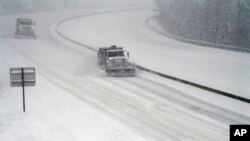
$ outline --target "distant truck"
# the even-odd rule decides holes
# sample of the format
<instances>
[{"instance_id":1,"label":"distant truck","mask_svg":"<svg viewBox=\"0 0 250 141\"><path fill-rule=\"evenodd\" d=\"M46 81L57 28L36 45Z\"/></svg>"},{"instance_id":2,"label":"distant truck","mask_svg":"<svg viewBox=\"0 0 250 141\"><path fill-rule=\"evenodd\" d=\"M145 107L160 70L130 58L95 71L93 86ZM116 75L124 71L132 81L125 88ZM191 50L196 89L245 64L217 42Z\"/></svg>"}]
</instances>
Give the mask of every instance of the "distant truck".
<instances>
[{"instance_id":1,"label":"distant truck","mask_svg":"<svg viewBox=\"0 0 250 141\"><path fill-rule=\"evenodd\" d=\"M110 47L99 48L97 55L98 59L98 63L101 68L105 70L107 75L112 76L116 76L120 77L125 76L135 76L136 74L136 70L134 65L128 62L129 54L126 50L123 49L123 47L112 46Z\"/></svg>"},{"instance_id":2,"label":"distant truck","mask_svg":"<svg viewBox=\"0 0 250 141\"><path fill-rule=\"evenodd\" d=\"M33 20L25 18L18 18L16 21L16 30L15 35L19 37L22 36L30 36L36 38L35 31L35 22Z\"/></svg>"}]
</instances>

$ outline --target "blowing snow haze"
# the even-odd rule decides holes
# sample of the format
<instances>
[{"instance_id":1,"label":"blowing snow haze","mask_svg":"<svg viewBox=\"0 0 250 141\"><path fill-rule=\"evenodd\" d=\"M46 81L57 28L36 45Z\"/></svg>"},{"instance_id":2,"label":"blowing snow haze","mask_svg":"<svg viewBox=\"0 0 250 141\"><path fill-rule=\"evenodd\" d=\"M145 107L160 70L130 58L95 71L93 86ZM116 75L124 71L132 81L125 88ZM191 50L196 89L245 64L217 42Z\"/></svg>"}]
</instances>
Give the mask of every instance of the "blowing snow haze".
<instances>
[{"instance_id":1,"label":"blowing snow haze","mask_svg":"<svg viewBox=\"0 0 250 141\"><path fill-rule=\"evenodd\" d=\"M0 0L0 141L226 141L230 140L230 125L244 125L250 124L250 91L249 8L250 2L246 0ZM26 85L33 87L22 87Z\"/></svg>"},{"instance_id":2,"label":"blowing snow haze","mask_svg":"<svg viewBox=\"0 0 250 141\"><path fill-rule=\"evenodd\" d=\"M250 18L248 18L250 15L250 0L186 0L157 0L160 10L160 20L166 32L172 35L194 40L205 41L213 43L223 44L230 45L242 48L250 48Z\"/></svg>"},{"instance_id":3,"label":"blowing snow haze","mask_svg":"<svg viewBox=\"0 0 250 141\"><path fill-rule=\"evenodd\" d=\"M30 12L36 12L60 10L72 9L81 8L101 7L119 6L124 5L122 6L127 6L131 5L131 6L135 5L139 5L143 6L144 5L148 5L152 3L151 1L139 0L91 0L42 0L1 0L0 3L0 8L1 6L0 12L3 13L11 13Z\"/></svg>"},{"instance_id":4,"label":"blowing snow haze","mask_svg":"<svg viewBox=\"0 0 250 141\"><path fill-rule=\"evenodd\" d=\"M160 16L159 20L162 26L168 34L175 36L202 42L203 41L211 43L215 43L239 47L242 48L250 48L250 19L245 17L250 17L250 2L247 0L216 0L212 1L206 0L156 0L156 2L159 7L160 13L159 11ZM135 5L143 7L152 3L151 1L139 0L130 0L132 1L124 0L92 0L91 2L88 0L7 0L1 0L0 5L0 14L6 14L34 12L50 11L81 8L100 7L106 6L107 7L122 6L120 5L129 6L135 6Z\"/></svg>"}]
</instances>

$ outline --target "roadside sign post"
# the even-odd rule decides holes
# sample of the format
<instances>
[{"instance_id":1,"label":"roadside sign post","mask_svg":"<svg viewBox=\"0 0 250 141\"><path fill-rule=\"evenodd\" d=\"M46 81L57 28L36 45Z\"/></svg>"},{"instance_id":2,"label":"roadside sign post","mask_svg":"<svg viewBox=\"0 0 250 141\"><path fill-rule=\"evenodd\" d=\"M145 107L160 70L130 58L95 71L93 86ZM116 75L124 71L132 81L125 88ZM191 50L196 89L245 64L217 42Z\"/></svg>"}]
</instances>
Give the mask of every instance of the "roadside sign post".
<instances>
[{"instance_id":1,"label":"roadside sign post","mask_svg":"<svg viewBox=\"0 0 250 141\"><path fill-rule=\"evenodd\" d=\"M21 68L22 72L22 82L23 96L23 110L25 113L25 94L24 81L24 70L25 69Z\"/></svg>"},{"instance_id":2,"label":"roadside sign post","mask_svg":"<svg viewBox=\"0 0 250 141\"><path fill-rule=\"evenodd\" d=\"M10 68L10 81L11 87L22 87L23 95L23 111L24 113L26 109L25 108L25 86L35 86L36 82L35 73L35 68L29 67L25 67L27 68Z\"/></svg>"}]
</instances>

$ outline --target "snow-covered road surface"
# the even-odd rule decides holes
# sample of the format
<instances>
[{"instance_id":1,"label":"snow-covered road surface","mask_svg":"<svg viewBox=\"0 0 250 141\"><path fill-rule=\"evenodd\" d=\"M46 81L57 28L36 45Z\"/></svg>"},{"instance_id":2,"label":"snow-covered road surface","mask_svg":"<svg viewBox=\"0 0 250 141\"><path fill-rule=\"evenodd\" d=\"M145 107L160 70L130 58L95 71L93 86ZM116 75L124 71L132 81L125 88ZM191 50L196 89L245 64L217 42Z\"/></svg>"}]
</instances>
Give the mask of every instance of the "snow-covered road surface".
<instances>
[{"instance_id":1,"label":"snow-covered road surface","mask_svg":"<svg viewBox=\"0 0 250 141\"><path fill-rule=\"evenodd\" d=\"M135 63L150 69L166 74L213 88L245 97L250 99L249 90L250 92L250 55L242 53L211 48L206 48L180 42L175 41L153 31L147 26L146 20L156 13L153 9L142 9L136 11L130 10L122 12L110 13L93 16L85 16L81 18L78 18L67 21L60 25L58 29L61 33L72 39L90 46L97 48L101 46L108 46L114 44L123 46L131 52L131 57ZM84 35L83 31L89 33Z\"/></svg>"},{"instance_id":2,"label":"snow-covered road surface","mask_svg":"<svg viewBox=\"0 0 250 141\"><path fill-rule=\"evenodd\" d=\"M98 13L74 17L61 21L57 26L56 30L59 34L74 42L79 43L89 48L96 50L101 46L108 46L115 43L125 45L124 47L129 49L129 51L133 51L131 56L134 60L135 63L146 67L152 70L158 71L175 76L179 76L180 78L215 88L220 88L219 90L229 91L244 97L248 98L249 96L248 92L249 88L247 82L250 81L247 76L248 72L249 63L246 61L249 55L236 52L229 52L224 50L209 48L201 48L194 45L193 46L164 38L156 33L152 32L145 21L154 13L154 9L144 8L145 9L127 10L120 10L112 12ZM227 98L211 94L207 95L193 92L192 89L184 90L182 86L177 86L170 83L171 86L184 91L189 91L187 94L200 99L239 113L250 116L250 112L246 112L249 104L246 104L246 107L241 105L242 102L234 102L226 100ZM216 61L215 57L223 63L230 64L229 62L235 58L234 65L226 65L228 68L223 65L213 64L206 60ZM194 51L186 55L180 56L178 52L185 53L184 44ZM225 58L220 55L225 51L224 56L232 54L235 56L231 58ZM246 75L245 79L238 83L238 81L232 82L236 77L239 80ZM201 57L200 53L203 54L206 52L214 52L211 54ZM187 63L184 59L196 62L195 64L189 63L187 68ZM177 45L169 47L168 41ZM167 60L171 60L171 56L175 58L175 62L170 62ZM187 76L187 69L194 72ZM168 72L174 67L175 73ZM169 55L166 52L176 52ZM152 38L144 38L149 35ZM166 44L158 45L162 42ZM165 67L166 65L170 65L170 67ZM224 70L226 68L232 71ZM211 65L210 69L206 68ZM132 26L134 30L130 30ZM238 72L242 72L240 76ZM134 38L135 35L139 35L135 38ZM221 74L217 76L214 74L220 74ZM163 52L165 52L165 57ZM229 79L232 81L227 81Z\"/></svg>"},{"instance_id":3,"label":"snow-covered road surface","mask_svg":"<svg viewBox=\"0 0 250 141\"><path fill-rule=\"evenodd\" d=\"M43 141L47 140L60 141L80 141L84 140L89 141L133 141L153 140L157 141L174 140L209 140L224 141L229 139L229 124L246 123L250 123L249 112L248 114L249 104L243 103L188 86L144 72L138 72L138 77L126 78L112 78L106 77L102 70L99 69L96 62L96 53L82 46L73 43L64 39L57 34L55 30L58 22L69 17L86 14L97 13L114 10L114 8L78 10L45 13L41 13L21 15L2 16L0 24L7 28L1 28L0 51L1 64L0 75L0 139L11 141ZM37 87L27 88L27 113L23 114L21 104L21 89L9 87L9 67L31 66L36 67L37 73ZM102 14L103 18L98 17L95 21L86 21L87 26L86 30L81 30L81 34L71 31L74 36L81 39L92 38L90 42L83 42L94 47L105 46L116 43L127 47L129 41L125 37L123 43L113 38L113 42L100 43L103 39L93 35L95 34L91 26L99 23L101 27L111 22L117 26L125 26L109 20L106 14ZM29 17L35 19L37 24L37 40L23 39L16 39L12 37L13 29L16 17ZM66 24L70 27L62 28L67 31L79 28L75 24L82 23L82 19L77 19ZM132 31L135 40L139 40L142 34L135 27ZM214 105L213 101L218 102L223 102L229 109L222 108ZM136 49L128 47L132 56L136 56L140 57L140 54L136 54ZM143 38L144 41L151 45L156 42ZM128 15L137 15L141 10ZM99 21L107 18L107 22L97 22ZM128 21L127 26L132 28L130 21ZM206 102L202 97L207 97L208 101ZM115 10L125 9L123 8L117 8ZM124 13L120 13L120 16L124 16ZM150 17L150 12L146 11ZM136 62L138 58L134 58Z\"/></svg>"}]
</instances>

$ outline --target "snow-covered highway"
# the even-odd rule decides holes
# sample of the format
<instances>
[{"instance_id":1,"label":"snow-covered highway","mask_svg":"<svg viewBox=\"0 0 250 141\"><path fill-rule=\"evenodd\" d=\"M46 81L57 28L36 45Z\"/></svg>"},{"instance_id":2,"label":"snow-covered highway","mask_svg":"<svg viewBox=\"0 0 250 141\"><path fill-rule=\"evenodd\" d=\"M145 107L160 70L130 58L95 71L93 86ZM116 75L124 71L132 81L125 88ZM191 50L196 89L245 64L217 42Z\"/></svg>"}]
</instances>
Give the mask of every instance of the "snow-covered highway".
<instances>
[{"instance_id":1,"label":"snow-covered highway","mask_svg":"<svg viewBox=\"0 0 250 141\"><path fill-rule=\"evenodd\" d=\"M103 71L97 67L96 52L85 47L74 43L61 37L56 30L71 39L95 48L114 44L121 45L128 49L134 62L166 73L173 73L176 69L168 64L162 65L163 60L157 60L157 57L165 59L164 54L157 54L165 45L165 39L150 32L144 22L148 17L152 16L155 6L139 9L128 7L96 8L87 9L16 15L7 15L0 18L1 31L0 38L0 139L11 141L44 141L48 140L59 141L118 141L133 141L153 140L157 141L174 140L195 140L224 141L229 140L229 124L250 123L249 104L221 96L182 84L145 72L138 70L138 77L118 78L106 77ZM34 66L37 71L37 87L27 88L27 111L24 115L21 110L21 89L9 87L9 67ZM37 29L37 40L13 38L16 17L27 17L35 20ZM164 52L176 50L182 54L189 50L184 47L176 48L165 47ZM191 71L189 65L197 65L188 63L179 57L178 65L182 61L185 68ZM225 54L239 56L245 59L249 59L249 55L234 54L233 51ZM248 88L240 86L239 90L246 96ZM212 52L225 52L222 50L206 49ZM60 22L71 17L77 18L65 21L58 26ZM241 83L248 85L244 83L249 81L247 76ZM174 44L182 45L176 41L170 41ZM235 86L230 91L236 92ZM219 78L218 70L214 69ZM182 76L188 78L188 73ZM154 55L150 57L146 57L150 54ZM170 54L170 58L176 57ZM197 81L201 79L198 75ZM245 62L246 67L250 67ZM220 88L224 86L219 84ZM169 68L170 72L166 72Z\"/></svg>"}]
</instances>

